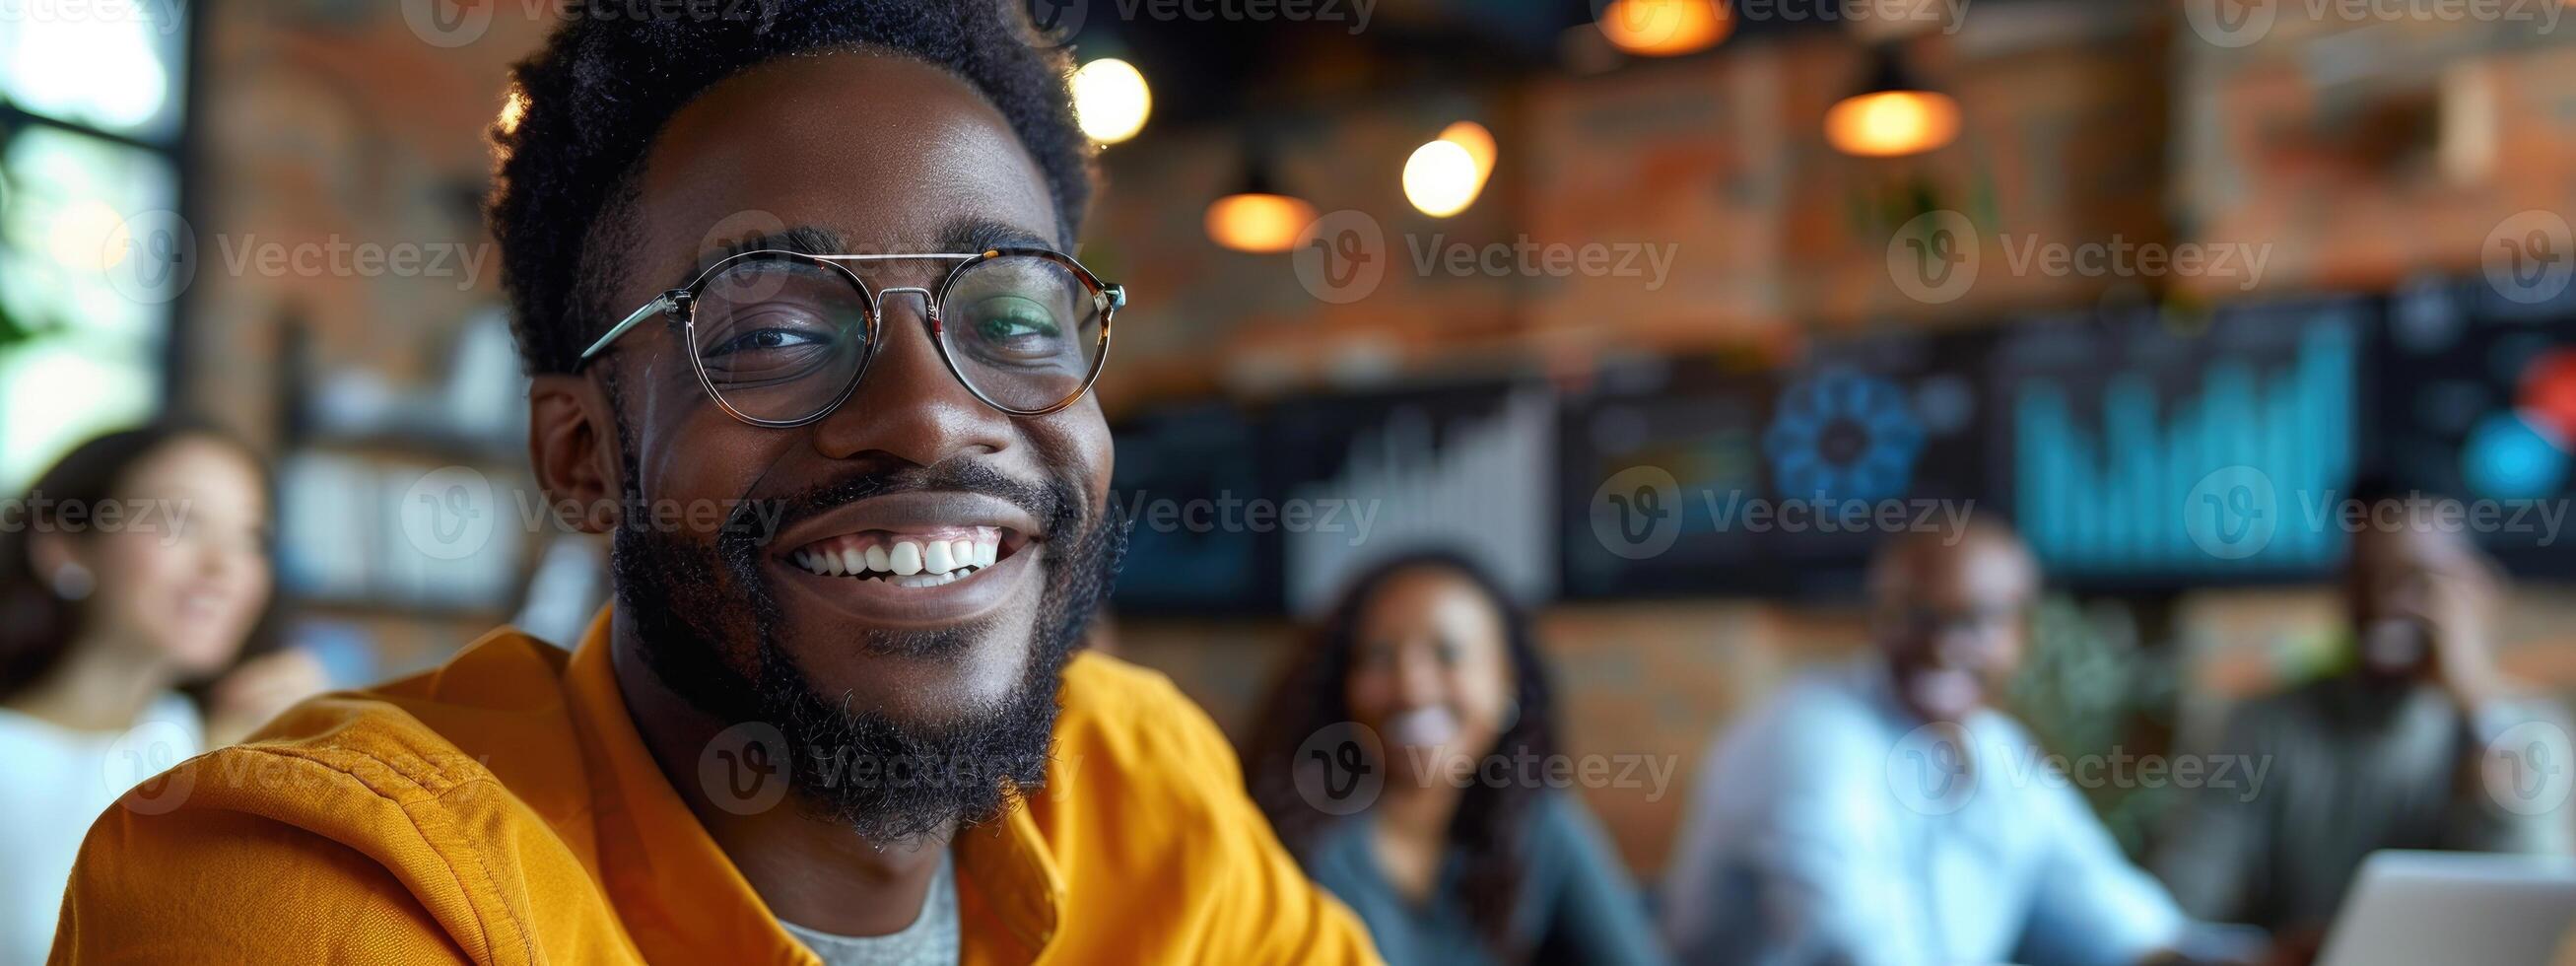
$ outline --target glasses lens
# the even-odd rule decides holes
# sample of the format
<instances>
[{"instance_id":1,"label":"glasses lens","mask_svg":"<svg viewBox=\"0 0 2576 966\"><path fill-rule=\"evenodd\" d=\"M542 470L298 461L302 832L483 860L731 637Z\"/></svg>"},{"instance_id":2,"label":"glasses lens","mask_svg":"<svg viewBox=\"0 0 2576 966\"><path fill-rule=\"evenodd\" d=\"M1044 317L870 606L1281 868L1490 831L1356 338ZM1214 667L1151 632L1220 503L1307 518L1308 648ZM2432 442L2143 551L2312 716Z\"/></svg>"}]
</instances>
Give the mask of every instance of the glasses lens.
<instances>
[{"instance_id":1,"label":"glasses lens","mask_svg":"<svg viewBox=\"0 0 2576 966\"><path fill-rule=\"evenodd\" d=\"M826 409L850 384L867 357L869 298L846 273L828 265L794 258L754 257L730 264L703 287L693 310L694 351L711 387L725 404L745 416L768 421L797 421Z\"/></svg>"},{"instance_id":2,"label":"glasses lens","mask_svg":"<svg viewBox=\"0 0 2576 966\"><path fill-rule=\"evenodd\" d=\"M1085 388L1103 350L1101 332L1105 322L1100 291L1064 261L1041 255L1004 255L974 263L957 277L941 306L941 333L951 358L966 381L986 398L1005 409L1021 412L1044 410L1071 400Z\"/></svg>"}]
</instances>

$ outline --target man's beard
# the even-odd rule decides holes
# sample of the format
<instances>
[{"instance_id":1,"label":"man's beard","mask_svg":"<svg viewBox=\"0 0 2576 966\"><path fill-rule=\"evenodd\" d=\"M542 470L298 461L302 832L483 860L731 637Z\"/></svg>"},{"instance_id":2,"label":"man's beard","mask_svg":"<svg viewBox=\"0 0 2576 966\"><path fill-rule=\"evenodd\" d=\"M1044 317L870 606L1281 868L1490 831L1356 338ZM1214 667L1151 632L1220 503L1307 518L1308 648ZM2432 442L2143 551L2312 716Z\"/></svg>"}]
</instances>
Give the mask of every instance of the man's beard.
<instances>
[{"instance_id":1,"label":"man's beard","mask_svg":"<svg viewBox=\"0 0 2576 966\"><path fill-rule=\"evenodd\" d=\"M775 501L769 518L781 532L794 521L872 495L916 490L971 491L1009 500L1043 523L1041 594L1030 635L1030 653L1018 683L995 705L963 708L944 722L910 721L878 709L854 707L850 693L827 694L779 643L784 617L761 566L771 536L754 522L764 518L749 501L737 508L712 545L645 526L620 526L612 537L611 564L618 605L631 621L648 667L673 693L724 725L761 722L778 729L791 755L790 785L806 806L882 845L997 818L1017 797L1044 786L1062 669L1083 640L1090 618L1111 588L1125 550L1126 532L1113 501L1106 518L1092 519L1070 485L1029 486L968 463L943 468L847 481ZM917 631L868 630L849 643L871 654L911 660L951 660L988 634L1008 631L993 617L957 626ZM628 507L645 506L635 488L630 467Z\"/></svg>"}]
</instances>

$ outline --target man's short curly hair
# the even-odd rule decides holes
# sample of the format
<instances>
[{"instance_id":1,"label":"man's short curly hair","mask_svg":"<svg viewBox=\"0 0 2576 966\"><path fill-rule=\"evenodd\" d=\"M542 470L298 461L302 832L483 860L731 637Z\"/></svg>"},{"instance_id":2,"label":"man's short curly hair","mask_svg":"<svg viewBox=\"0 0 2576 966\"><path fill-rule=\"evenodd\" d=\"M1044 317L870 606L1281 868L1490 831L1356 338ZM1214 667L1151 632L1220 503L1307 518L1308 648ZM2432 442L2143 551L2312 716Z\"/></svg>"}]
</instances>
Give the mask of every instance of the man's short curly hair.
<instances>
[{"instance_id":1,"label":"man's short curly hair","mask_svg":"<svg viewBox=\"0 0 2576 966\"><path fill-rule=\"evenodd\" d=\"M493 132L504 159L487 216L502 257L502 279L512 301L513 329L524 362L531 373L570 372L587 342L613 323L605 298L617 285L615 261L591 253L624 231L637 169L662 127L680 109L716 82L765 62L802 53L865 48L914 58L949 71L983 94L1011 125L1048 180L1067 244L1077 233L1091 193L1091 146L1075 124L1068 91L1069 59L1062 50L1030 43L1008 0L692 0L637 12L613 3L595 12L578 3L541 51L515 67L514 85L526 104L515 128Z\"/></svg>"}]
</instances>

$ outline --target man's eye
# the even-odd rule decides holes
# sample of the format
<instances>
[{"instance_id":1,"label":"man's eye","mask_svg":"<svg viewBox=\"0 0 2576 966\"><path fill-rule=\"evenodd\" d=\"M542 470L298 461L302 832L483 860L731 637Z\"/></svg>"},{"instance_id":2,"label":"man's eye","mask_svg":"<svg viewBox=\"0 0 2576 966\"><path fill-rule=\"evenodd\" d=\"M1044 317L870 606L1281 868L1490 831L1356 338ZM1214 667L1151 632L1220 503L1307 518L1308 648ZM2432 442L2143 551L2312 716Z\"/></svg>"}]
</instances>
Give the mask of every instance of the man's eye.
<instances>
[{"instance_id":1,"label":"man's eye","mask_svg":"<svg viewBox=\"0 0 2576 966\"><path fill-rule=\"evenodd\" d=\"M821 343L813 334L789 329L765 328L735 335L714 347L708 354L722 356L742 352L783 350Z\"/></svg>"},{"instance_id":2,"label":"man's eye","mask_svg":"<svg viewBox=\"0 0 2576 966\"><path fill-rule=\"evenodd\" d=\"M976 335L983 341L998 343L1052 339L1060 335L1060 329L1051 313L1033 300L1014 296L989 299L977 306Z\"/></svg>"}]
</instances>

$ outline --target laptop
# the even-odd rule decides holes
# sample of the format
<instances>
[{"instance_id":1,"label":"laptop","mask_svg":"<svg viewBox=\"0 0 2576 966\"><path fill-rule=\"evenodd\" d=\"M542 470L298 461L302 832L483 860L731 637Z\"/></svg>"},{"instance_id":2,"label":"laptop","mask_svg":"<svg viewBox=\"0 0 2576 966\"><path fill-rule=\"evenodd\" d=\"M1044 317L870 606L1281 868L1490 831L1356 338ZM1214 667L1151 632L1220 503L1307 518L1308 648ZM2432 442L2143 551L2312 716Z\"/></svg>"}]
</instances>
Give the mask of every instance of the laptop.
<instances>
[{"instance_id":1,"label":"laptop","mask_svg":"<svg viewBox=\"0 0 2576 966\"><path fill-rule=\"evenodd\" d=\"M2436 963L2458 966L2543 966L2576 962L2576 861L2563 858L2448 852L2385 850L2370 854L2342 904L2318 961L2321 966L2414 966Z\"/></svg>"}]
</instances>

